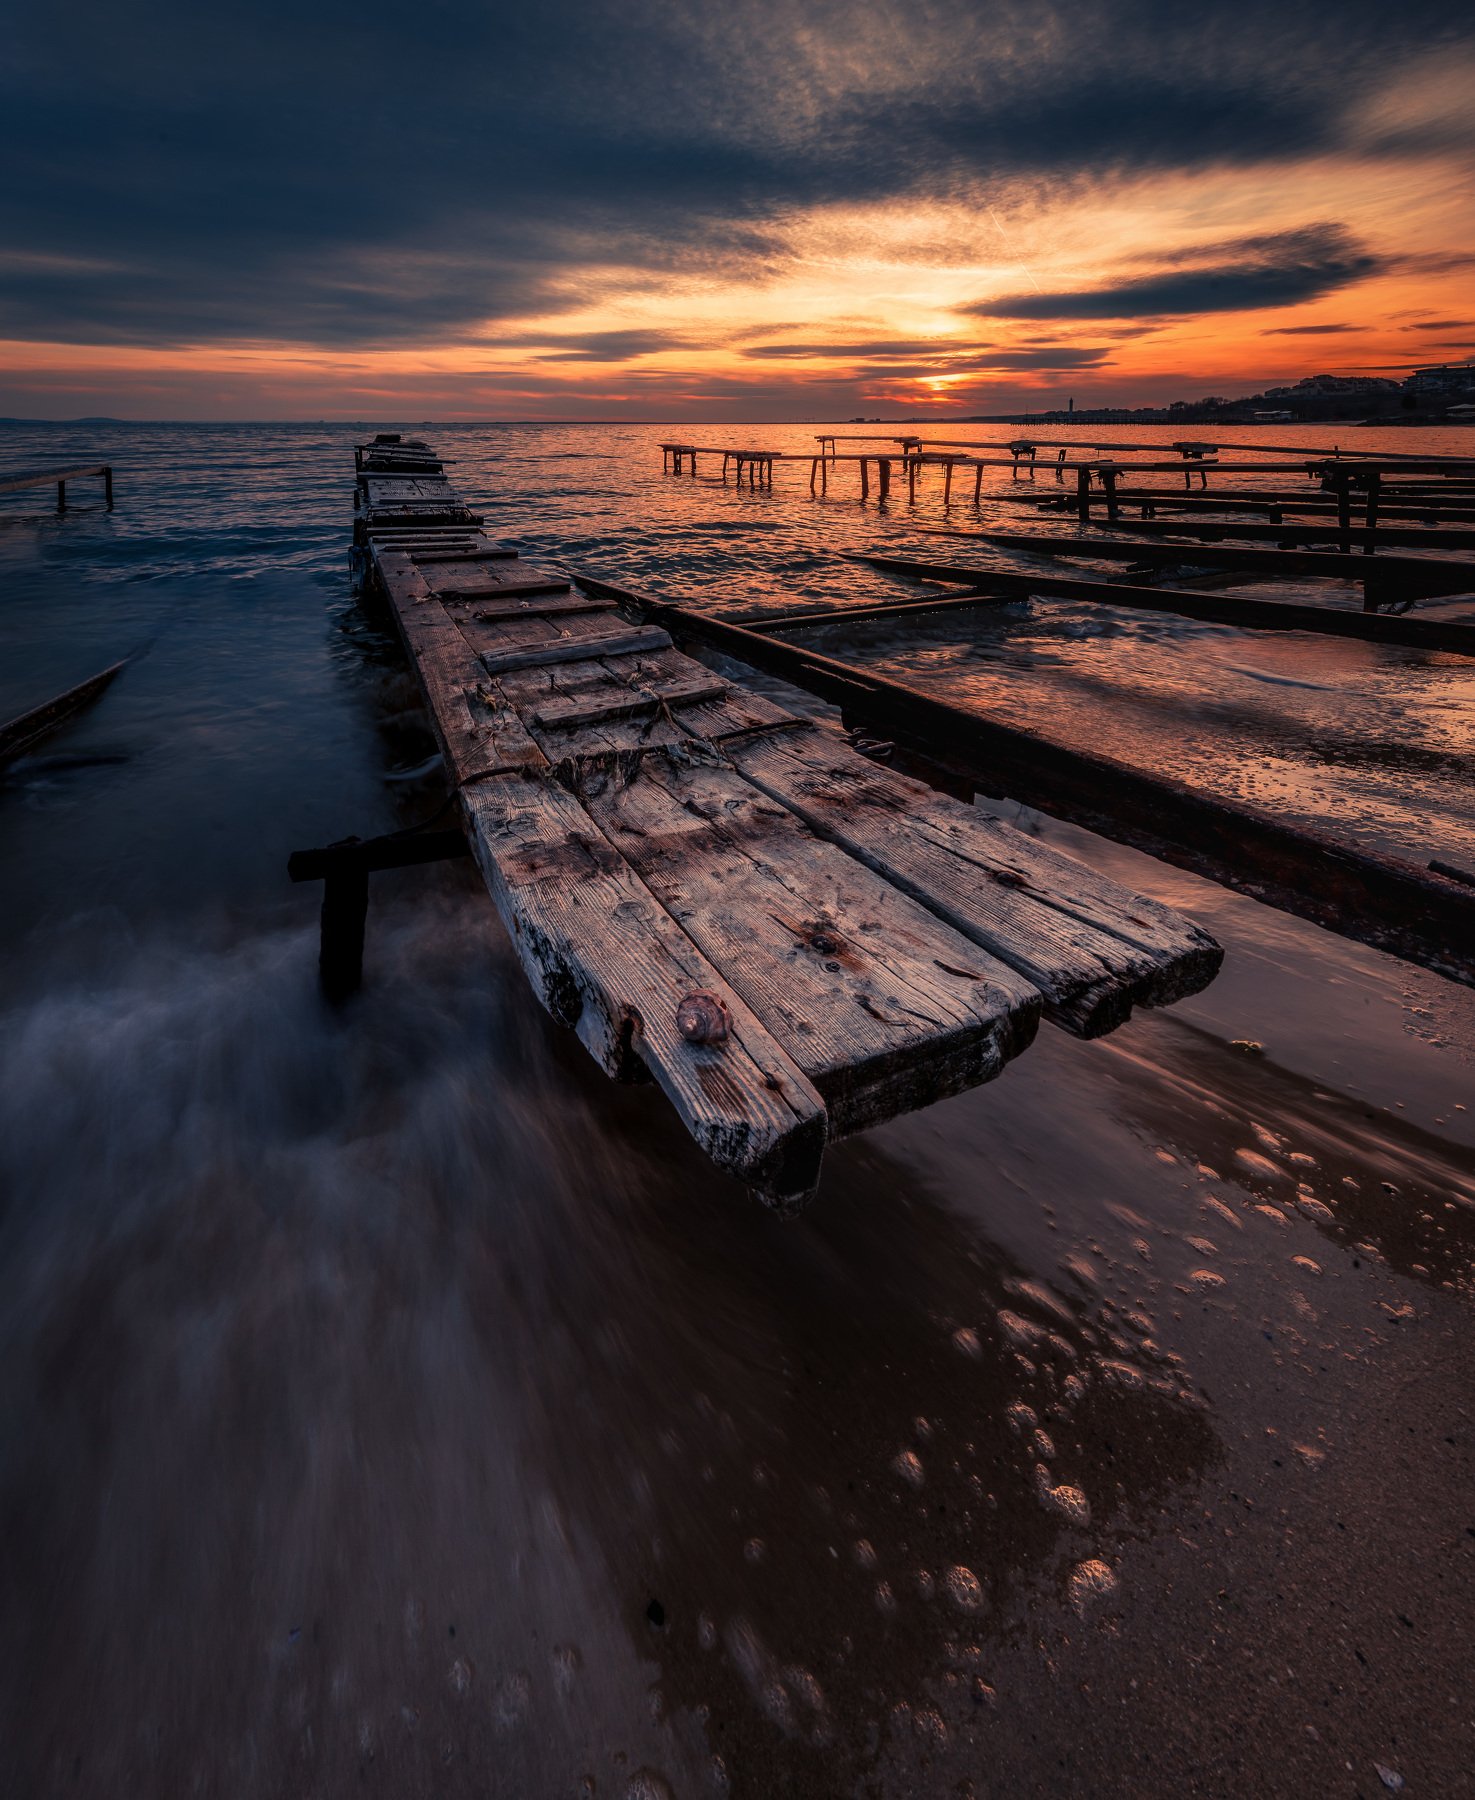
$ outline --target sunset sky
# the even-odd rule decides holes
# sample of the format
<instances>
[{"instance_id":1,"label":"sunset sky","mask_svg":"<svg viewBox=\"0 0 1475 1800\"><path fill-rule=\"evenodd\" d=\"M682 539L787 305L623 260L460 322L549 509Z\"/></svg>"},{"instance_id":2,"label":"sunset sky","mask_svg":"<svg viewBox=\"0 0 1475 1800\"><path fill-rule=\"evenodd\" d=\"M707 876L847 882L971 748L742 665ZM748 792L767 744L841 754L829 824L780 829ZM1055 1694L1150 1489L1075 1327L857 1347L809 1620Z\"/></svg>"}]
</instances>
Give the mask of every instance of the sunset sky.
<instances>
[{"instance_id":1,"label":"sunset sky","mask_svg":"<svg viewBox=\"0 0 1475 1800\"><path fill-rule=\"evenodd\" d=\"M943 0L744 0L743 5L599 4L288 4L100 6L29 7L10 24L0 131L8 139L0 243L0 415L156 418L820 418L1152 402L1247 391L1322 370L1390 374L1475 356L1475 15L1452 5L994 5Z\"/></svg>"}]
</instances>

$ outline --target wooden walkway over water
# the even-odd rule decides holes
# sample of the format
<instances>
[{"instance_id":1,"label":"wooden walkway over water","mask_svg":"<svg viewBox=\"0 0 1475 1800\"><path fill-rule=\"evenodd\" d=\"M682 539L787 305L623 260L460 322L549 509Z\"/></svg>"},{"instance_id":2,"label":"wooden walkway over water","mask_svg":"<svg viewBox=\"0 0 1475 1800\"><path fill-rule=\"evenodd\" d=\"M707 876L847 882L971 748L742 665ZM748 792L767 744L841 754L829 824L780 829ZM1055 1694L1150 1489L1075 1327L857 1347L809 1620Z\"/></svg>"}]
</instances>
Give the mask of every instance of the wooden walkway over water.
<instances>
[{"instance_id":1,"label":"wooden walkway over water","mask_svg":"<svg viewBox=\"0 0 1475 1800\"><path fill-rule=\"evenodd\" d=\"M57 511L65 511L67 506L66 487L68 482L90 477L100 477L104 485L104 504L109 511L113 506L113 470L107 463L96 462L37 470L0 472L0 495L32 488L55 486L57 490Z\"/></svg>"},{"instance_id":2,"label":"wooden walkway over water","mask_svg":"<svg viewBox=\"0 0 1475 1800\"><path fill-rule=\"evenodd\" d=\"M357 451L355 540L371 581L383 593L425 695L473 853L535 991L612 1077L656 1079L696 1140L716 1163L780 1205L798 1203L815 1188L825 1142L993 1078L1029 1044L1041 1017L1088 1038L1120 1025L1135 1006L1164 1004L1205 986L1220 965L1220 947L1189 920L971 808L862 757L832 730L795 716L680 653L659 625L632 623L597 588L532 565L487 535L425 444L381 438ZM425 859L410 836L354 863L357 894L366 868ZM332 849L302 872L331 873Z\"/></svg>"}]
</instances>

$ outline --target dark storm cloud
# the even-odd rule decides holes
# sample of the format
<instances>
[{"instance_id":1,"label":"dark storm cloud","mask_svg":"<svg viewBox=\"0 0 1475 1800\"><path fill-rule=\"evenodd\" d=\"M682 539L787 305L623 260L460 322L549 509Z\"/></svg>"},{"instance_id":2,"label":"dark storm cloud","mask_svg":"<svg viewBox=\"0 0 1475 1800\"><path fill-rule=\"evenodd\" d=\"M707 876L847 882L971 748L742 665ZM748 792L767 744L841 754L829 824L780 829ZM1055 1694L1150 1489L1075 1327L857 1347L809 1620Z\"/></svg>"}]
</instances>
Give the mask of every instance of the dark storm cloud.
<instances>
[{"instance_id":1,"label":"dark storm cloud","mask_svg":"<svg viewBox=\"0 0 1475 1800\"><path fill-rule=\"evenodd\" d=\"M982 302L962 310L983 316L1035 319L1088 319L1214 313L1278 307L1318 298L1378 272L1386 263L1359 243L1343 226L1327 223L1257 238L1240 239L1187 251L1161 260L1165 265L1147 275L1129 276L1108 287L1070 292L1019 294Z\"/></svg>"},{"instance_id":2,"label":"dark storm cloud","mask_svg":"<svg viewBox=\"0 0 1475 1800\"><path fill-rule=\"evenodd\" d=\"M157 0L138 10L83 1L24 9L8 24L0 125L10 175L0 193L0 333L77 341L160 343L292 338L327 346L446 338L485 320L574 309L588 300L579 271L612 262L648 273L739 270L757 280L777 253L763 221L804 206L1081 181L1108 173L1258 165L1347 143L1360 107L1414 51L1454 42L1463 30L1449 6L1412 0L1394 14L1368 0L1337 9L1260 2L1198 15L1151 0L1089 13L1044 1L928 0L855 9L836 0L752 0L739 12L641 0L549 0L533 8L497 0L431 0L423 6L246 0L231 9ZM1235 271L1203 269L1138 284L1157 309L1225 305ZM1420 151L1418 124L1398 126L1400 153ZM1263 270L1273 292L1296 285L1295 271ZM580 361L579 344L551 351Z\"/></svg>"},{"instance_id":3,"label":"dark storm cloud","mask_svg":"<svg viewBox=\"0 0 1475 1800\"><path fill-rule=\"evenodd\" d=\"M1346 323L1329 323L1271 328L1265 335L1326 335L1343 333L1361 330L1366 328Z\"/></svg>"}]
</instances>

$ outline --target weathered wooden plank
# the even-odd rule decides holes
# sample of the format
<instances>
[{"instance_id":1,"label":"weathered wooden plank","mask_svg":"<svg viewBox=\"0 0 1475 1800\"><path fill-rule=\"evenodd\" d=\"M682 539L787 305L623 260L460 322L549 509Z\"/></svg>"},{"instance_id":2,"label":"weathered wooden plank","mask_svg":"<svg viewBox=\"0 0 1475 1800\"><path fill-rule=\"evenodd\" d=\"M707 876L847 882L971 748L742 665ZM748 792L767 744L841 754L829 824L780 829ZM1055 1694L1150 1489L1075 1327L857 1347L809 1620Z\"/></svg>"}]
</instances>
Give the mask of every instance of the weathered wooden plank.
<instances>
[{"instance_id":1,"label":"weathered wooden plank","mask_svg":"<svg viewBox=\"0 0 1475 1800\"><path fill-rule=\"evenodd\" d=\"M572 585L569 581L555 577L530 575L525 579L513 578L502 582L492 581L471 582L459 581L452 585L445 584L442 578L437 577L433 584L439 597L446 602L479 600L501 597L508 598L570 593ZM423 561L437 559L416 559Z\"/></svg>"},{"instance_id":2,"label":"weathered wooden plank","mask_svg":"<svg viewBox=\"0 0 1475 1800\"><path fill-rule=\"evenodd\" d=\"M468 549L438 549L417 551L416 562L431 564L506 561L516 560L519 554L515 549L487 546Z\"/></svg>"},{"instance_id":3,"label":"weathered wooden plank","mask_svg":"<svg viewBox=\"0 0 1475 1800\"><path fill-rule=\"evenodd\" d=\"M622 696L612 696L601 701L570 700L537 708L533 716L534 723L543 729L562 728L605 723L617 719L684 707L722 697L729 684L713 678L703 681L693 681L660 689L630 689Z\"/></svg>"},{"instance_id":4,"label":"weathered wooden plank","mask_svg":"<svg viewBox=\"0 0 1475 1800\"><path fill-rule=\"evenodd\" d=\"M662 629L646 627L633 629L619 633L590 634L550 642L546 645L498 652L490 651L483 654L482 660L489 673L653 649L669 647L672 640Z\"/></svg>"},{"instance_id":5,"label":"weathered wooden plank","mask_svg":"<svg viewBox=\"0 0 1475 1800\"><path fill-rule=\"evenodd\" d=\"M731 747L731 759L756 787L794 810L817 833L847 850L1031 981L1044 995L1047 1016L1077 1036L1095 1037L1124 1023L1135 1005L1165 1004L1204 987L1223 961L1220 946L1189 920L1006 825L902 775L878 767L823 730L770 736Z\"/></svg>"},{"instance_id":6,"label":"weathered wooden plank","mask_svg":"<svg viewBox=\"0 0 1475 1800\"><path fill-rule=\"evenodd\" d=\"M836 846L819 839L787 808L768 799L726 763L654 754L643 759L633 778L617 768L597 776L580 792L587 810L638 875L789 1051L829 1105L831 1135L853 1131L992 1078L1034 1035L1041 1003L1035 987Z\"/></svg>"},{"instance_id":7,"label":"weathered wooden plank","mask_svg":"<svg viewBox=\"0 0 1475 1800\"><path fill-rule=\"evenodd\" d=\"M499 676L499 685L518 710L550 762L572 770L588 763L638 756L656 748L695 743L714 745L763 730L792 729L803 723L770 701L734 684L713 681L721 690L708 699L619 716L630 701L641 707L702 678L693 673L701 667L671 648L651 653L525 669ZM539 712L565 706L611 709L603 719L581 725L569 723L539 724Z\"/></svg>"},{"instance_id":8,"label":"weathered wooden plank","mask_svg":"<svg viewBox=\"0 0 1475 1800\"><path fill-rule=\"evenodd\" d=\"M612 613L615 609L608 603L571 593L537 598L511 598L492 605L472 604L463 594L452 597L440 595L452 615L492 624L509 618L526 617L559 617L581 614Z\"/></svg>"},{"instance_id":9,"label":"weathered wooden plank","mask_svg":"<svg viewBox=\"0 0 1475 1800\"><path fill-rule=\"evenodd\" d=\"M573 1029L603 1069L628 1080L643 1066L661 1087L698 1144L719 1166L778 1201L800 1201L814 1188L827 1132L825 1105L816 1090L749 1007L638 879L569 793L549 781L512 774L465 789L461 798L473 846L488 886L535 992L553 1017ZM726 1037L716 1042L690 1042L677 1023L678 1010L690 996L712 994L727 1012Z\"/></svg>"},{"instance_id":10,"label":"weathered wooden plank","mask_svg":"<svg viewBox=\"0 0 1475 1800\"><path fill-rule=\"evenodd\" d=\"M422 681L434 729L453 778L462 784L513 769L543 769L546 758L526 730L517 711L490 681L477 653L433 595L407 555L385 552L377 560L399 629Z\"/></svg>"},{"instance_id":11,"label":"weathered wooden plank","mask_svg":"<svg viewBox=\"0 0 1475 1800\"><path fill-rule=\"evenodd\" d=\"M449 481L442 475L377 474L365 473L363 485L371 504L376 507L418 500L455 502L457 497Z\"/></svg>"}]
</instances>

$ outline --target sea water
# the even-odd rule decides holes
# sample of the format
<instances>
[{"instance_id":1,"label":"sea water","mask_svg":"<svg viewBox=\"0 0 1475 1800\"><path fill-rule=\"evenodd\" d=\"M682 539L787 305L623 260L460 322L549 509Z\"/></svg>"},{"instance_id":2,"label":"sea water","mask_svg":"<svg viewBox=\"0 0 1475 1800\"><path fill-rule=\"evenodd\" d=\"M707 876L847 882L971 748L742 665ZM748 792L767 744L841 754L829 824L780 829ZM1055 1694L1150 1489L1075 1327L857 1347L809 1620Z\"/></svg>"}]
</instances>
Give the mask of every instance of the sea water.
<instances>
[{"instance_id":1,"label":"sea water","mask_svg":"<svg viewBox=\"0 0 1475 1800\"><path fill-rule=\"evenodd\" d=\"M1087 1045L1049 1028L1000 1081L830 1149L820 1198L796 1225L769 1218L695 1152L657 1091L614 1087L538 1008L474 872L457 864L374 877L363 994L336 1013L316 993L317 888L287 882L289 851L437 817L447 797L416 691L389 632L349 583L353 426L7 427L4 468L111 461L115 511L88 480L0 501L0 718L18 713L126 655L134 659L99 702L0 783L0 1510L0 1782L17 1793L931 1793L989 1772L1001 1785L1112 1778L1150 1793L1131 1723L1147 1692L1165 1769L1234 1703L1194 1675L1211 1645L1263 1696L1274 1726L1242 1753L1319 1781L1347 1759L1393 1761L1350 1649L1312 1616L1332 1579L1357 1646L1399 1610L1418 1619L1429 1664L1458 1662L1458 1586L1438 1547L1464 1528L1475 1179L1475 995L1043 815L1005 805L1021 826L1196 916L1227 945L1224 973L1205 994ZM959 620L826 630L810 641L1022 724L1411 858L1472 862L1472 677L1459 659L1043 601ZM440 450L462 495L522 551L715 609L877 600L904 587L835 553L883 547L935 554L934 526L1037 527L1007 469L943 505L940 473L862 505L853 463L811 498L807 464L778 464L771 491L661 471L662 437L808 452L813 427L408 426ZM1471 433L1357 433L1358 447L1468 452ZM1283 1593L1285 1625L1223 1601L1241 1590Z\"/></svg>"}]
</instances>

